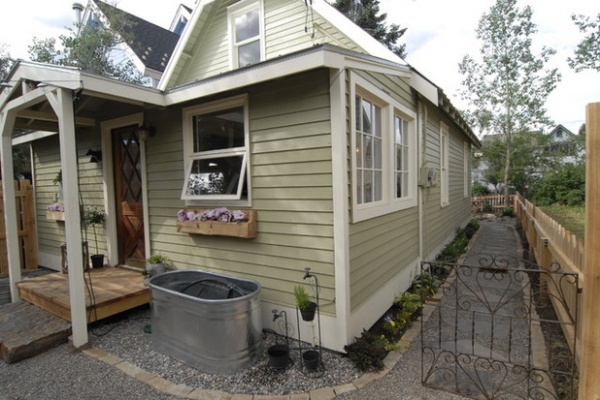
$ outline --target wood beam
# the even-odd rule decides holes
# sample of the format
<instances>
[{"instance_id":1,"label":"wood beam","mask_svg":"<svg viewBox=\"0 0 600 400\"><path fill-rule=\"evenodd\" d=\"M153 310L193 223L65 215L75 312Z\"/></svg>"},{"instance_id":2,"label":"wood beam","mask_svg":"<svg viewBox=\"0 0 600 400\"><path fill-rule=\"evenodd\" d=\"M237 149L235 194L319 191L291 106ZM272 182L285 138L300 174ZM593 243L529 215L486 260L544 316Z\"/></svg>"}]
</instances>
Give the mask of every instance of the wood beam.
<instances>
[{"instance_id":1,"label":"wood beam","mask_svg":"<svg viewBox=\"0 0 600 400\"><path fill-rule=\"evenodd\" d=\"M582 358L580 367L579 390L578 396L580 400L600 400L600 339L600 277L600 173L598 169L600 162L600 103L592 103L587 105L586 112L586 179L585 224L585 283L583 293L583 309L581 313L582 323Z\"/></svg>"},{"instance_id":2,"label":"wood beam","mask_svg":"<svg viewBox=\"0 0 600 400\"><path fill-rule=\"evenodd\" d=\"M69 278L71 317L73 336L72 344L77 348L81 347L88 343L87 321L85 301L85 286L83 272L83 268L75 268L75 266L82 266L89 261L83 259L83 254L80 250L82 245L81 220L79 201L78 169L77 164L77 154L72 93L71 89L58 89L56 95L50 93L48 98L56 113L59 117L59 134L61 165L63 181L65 216L66 214L65 228L67 248L67 264L74 267L69 268Z\"/></svg>"}]
</instances>

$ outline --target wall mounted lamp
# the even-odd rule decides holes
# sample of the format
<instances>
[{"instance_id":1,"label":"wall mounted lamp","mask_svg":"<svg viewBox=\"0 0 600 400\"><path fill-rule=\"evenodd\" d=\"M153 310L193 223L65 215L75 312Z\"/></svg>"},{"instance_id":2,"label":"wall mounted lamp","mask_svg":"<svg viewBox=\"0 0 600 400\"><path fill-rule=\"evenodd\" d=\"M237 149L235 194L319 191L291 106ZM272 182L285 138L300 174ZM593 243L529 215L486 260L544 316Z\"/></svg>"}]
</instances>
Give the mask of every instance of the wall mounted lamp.
<instances>
[{"instance_id":1,"label":"wall mounted lamp","mask_svg":"<svg viewBox=\"0 0 600 400\"><path fill-rule=\"evenodd\" d=\"M155 128L152 124L145 120L142 125L139 126L138 131L138 136L140 141L145 141L149 138L154 136L155 132Z\"/></svg>"}]
</instances>

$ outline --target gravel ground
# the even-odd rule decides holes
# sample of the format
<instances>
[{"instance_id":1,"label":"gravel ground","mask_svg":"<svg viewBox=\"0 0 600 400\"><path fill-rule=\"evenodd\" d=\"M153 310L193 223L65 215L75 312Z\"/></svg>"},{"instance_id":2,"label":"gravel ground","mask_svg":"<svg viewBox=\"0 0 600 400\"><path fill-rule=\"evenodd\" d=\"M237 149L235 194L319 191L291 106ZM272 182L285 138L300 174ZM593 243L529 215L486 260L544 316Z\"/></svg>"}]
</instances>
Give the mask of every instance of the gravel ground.
<instances>
[{"instance_id":1,"label":"gravel ground","mask_svg":"<svg viewBox=\"0 0 600 400\"><path fill-rule=\"evenodd\" d=\"M277 336L270 333L264 335L263 350L257 363L253 366L234 374L211 374L202 372L154 350L152 342L152 334L144 333L144 327L150 324L150 312L148 307L143 307L127 313L127 318L97 325L91 333L101 334L110 331L102 336L91 336L92 344L133 364L177 384L184 384L190 387L225 391L234 394L251 394L278 395L300 393L323 387L331 387L348 383L362 375L348 358L339 353L322 350L323 368L316 372L310 373L300 368L299 361L300 353L292 349L291 354L294 364L286 370L281 371L270 368L266 351L269 346L276 343ZM295 347L294 343L290 342L290 347Z\"/></svg>"},{"instance_id":2,"label":"gravel ground","mask_svg":"<svg viewBox=\"0 0 600 400\"><path fill-rule=\"evenodd\" d=\"M73 349L70 345L66 343L32 358L26 359L14 364L6 364L0 361L0 400L64 400L68 399L89 400L103 399L120 400L175 400L180 398L167 395L129 376L117 369Z\"/></svg>"}]
</instances>

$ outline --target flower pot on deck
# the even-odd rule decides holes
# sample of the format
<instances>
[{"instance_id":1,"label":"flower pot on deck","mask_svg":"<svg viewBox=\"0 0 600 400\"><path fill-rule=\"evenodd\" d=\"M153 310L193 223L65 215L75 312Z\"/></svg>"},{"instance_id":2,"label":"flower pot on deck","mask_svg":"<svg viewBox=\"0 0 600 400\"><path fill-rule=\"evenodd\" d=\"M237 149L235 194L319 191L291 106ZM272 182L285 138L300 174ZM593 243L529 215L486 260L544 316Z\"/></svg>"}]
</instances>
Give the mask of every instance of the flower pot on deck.
<instances>
[{"instance_id":1,"label":"flower pot on deck","mask_svg":"<svg viewBox=\"0 0 600 400\"><path fill-rule=\"evenodd\" d=\"M104 265L104 255L102 254L96 254L91 256L91 261L93 269L94 268L102 268Z\"/></svg>"}]
</instances>

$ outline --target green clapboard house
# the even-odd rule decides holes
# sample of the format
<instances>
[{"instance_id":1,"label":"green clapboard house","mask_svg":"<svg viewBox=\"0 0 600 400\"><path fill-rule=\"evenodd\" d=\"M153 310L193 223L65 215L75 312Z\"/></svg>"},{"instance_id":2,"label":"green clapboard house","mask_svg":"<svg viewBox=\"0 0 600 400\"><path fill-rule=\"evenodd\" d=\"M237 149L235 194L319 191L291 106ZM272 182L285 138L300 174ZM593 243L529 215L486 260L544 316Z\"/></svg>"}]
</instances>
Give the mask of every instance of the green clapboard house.
<instances>
[{"instance_id":1,"label":"green clapboard house","mask_svg":"<svg viewBox=\"0 0 600 400\"><path fill-rule=\"evenodd\" d=\"M261 298L264 328L274 328L272 309L284 310L295 317L294 285L309 283L303 279L306 266L319 277L322 342L328 348L341 350L388 309L395 296L407 289L422 260L431 260L470 218L471 150L480 143L441 89L322 0L198 0L156 89L137 86L71 69L20 61L8 77L13 88L0 96L4 148L9 148L12 129L26 126L37 131L20 139L32 145L40 264L58 270L61 263L61 245L87 240L90 254L97 252L90 226L79 236L79 221L68 211L95 206L106 209L107 222L99 231L99 251L106 255L106 265L141 267L148 256L159 253L169 258L169 268L204 270L257 280L262 286ZM249 210L255 218L255 232L211 235L185 227L177 220L182 211L221 208ZM68 219L61 224L46 217L48 206L64 204ZM311 324L303 324L303 337L312 337ZM62 171L62 185L55 181Z\"/></svg>"}]
</instances>

